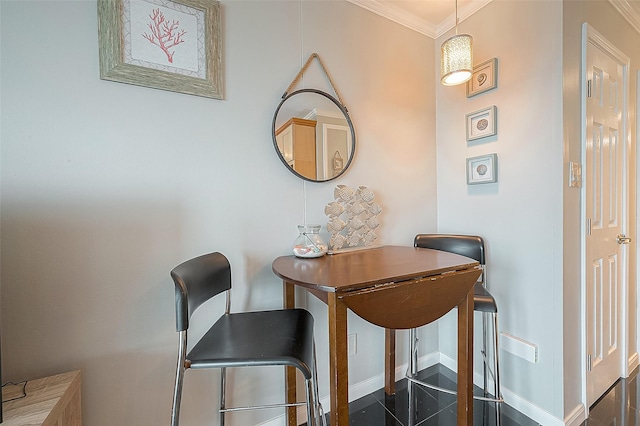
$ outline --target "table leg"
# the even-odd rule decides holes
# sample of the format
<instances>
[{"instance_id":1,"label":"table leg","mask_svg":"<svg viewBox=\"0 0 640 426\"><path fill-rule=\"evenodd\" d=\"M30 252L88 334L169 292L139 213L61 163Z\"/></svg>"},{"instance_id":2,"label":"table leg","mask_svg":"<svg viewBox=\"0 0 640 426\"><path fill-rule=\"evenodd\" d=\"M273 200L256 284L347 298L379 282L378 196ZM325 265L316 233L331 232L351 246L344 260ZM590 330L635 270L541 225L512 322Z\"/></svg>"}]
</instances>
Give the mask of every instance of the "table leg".
<instances>
[{"instance_id":1,"label":"table leg","mask_svg":"<svg viewBox=\"0 0 640 426\"><path fill-rule=\"evenodd\" d=\"M329 352L330 358L329 362L330 376L330 422L331 426L345 426L349 423L348 390L348 361L347 332L347 308L343 301L334 293L328 293L329 323Z\"/></svg>"},{"instance_id":2,"label":"table leg","mask_svg":"<svg viewBox=\"0 0 640 426\"><path fill-rule=\"evenodd\" d=\"M388 395L395 395L395 372L396 340L396 329L385 329L385 393Z\"/></svg>"},{"instance_id":3,"label":"table leg","mask_svg":"<svg viewBox=\"0 0 640 426\"><path fill-rule=\"evenodd\" d=\"M458 408L457 413L457 425L462 426L473 425L473 287L465 299L458 306L458 347L457 404Z\"/></svg>"},{"instance_id":4,"label":"table leg","mask_svg":"<svg viewBox=\"0 0 640 426\"><path fill-rule=\"evenodd\" d=\"M296 391L296 367L285 367L285 380L286 390L285 395L287 403L295 403L297 398ZM295 308L295 289L294 284L284 281L284 308L286 309ZM287 426L297 426L297 412L296 407L288 407L286 411L287 421Z\"/></svg>"}]
</instances>

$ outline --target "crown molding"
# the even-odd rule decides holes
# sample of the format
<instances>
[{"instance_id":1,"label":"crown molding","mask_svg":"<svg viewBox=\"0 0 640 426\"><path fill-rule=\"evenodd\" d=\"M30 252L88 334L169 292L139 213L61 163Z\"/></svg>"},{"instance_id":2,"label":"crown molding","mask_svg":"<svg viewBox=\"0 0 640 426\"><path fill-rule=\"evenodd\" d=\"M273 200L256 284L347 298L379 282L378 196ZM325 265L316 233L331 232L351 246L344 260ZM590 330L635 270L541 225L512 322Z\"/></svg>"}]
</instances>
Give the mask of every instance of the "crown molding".
<instances>
[{"instance_id":1,"label":"crown molding","mask_svg":"<svg viewBox=\"0 0 640 426\"><path fill-rule=\"evenodd\" d=\"M613 6L631 25L639 34L640 32L640 2L632 0L608 0Z\"/></svg>"},{"instance_id":2,"label":"crown molding","mask_svg":"<svg viewBox=\"0 0 640 426\"><path fill-rule=\"evenodd\" d=\"M388 3L384 3L377 0L346 0L352 3L363 8L415 31L435 39L437 35L435 26L429 22Z\"/></svg>"},{"instance_id":3,"label":"crown molding","mask_svg":"<svg viewBox=\"0 0 640 426\"><path fill-rule=\"evenodd\" d=\"M448 31L455 27L455 14L450 15L447 19L436 25L412 14L387 2L387 3L377 0L346 0L356 5L422 34L434 39L439 37ZM608 0L613 6L631 25L640 34L640 2L636 0ZM471 0L473 1L458 11L459 22L463 21L491 2L493 0Z\"/></svg>"},{"instance_id":4,"label":"crown molding","mask_svg":"<svg viewBox=\"0 0 640 426\"><path fill-rule=\"evenodd\" d=\"M474 14L492 1L493 0L472 0L469 4L462 8L458 9L458 23L462 22ZM455 27L455 12L446 19L437 25L436 31L437 37L439 37Z\"/></svg>"},{"instance_id":5,"label":"crown molding","mask_svg":"<svg viewBox=\"0 0 640 426\"><path fill-rule=\"evenodd\" d=\"M377 0L347 0L347 1L406 27L434 39L439 37L451 29L455 27L455 14L450 15L445 21L436 25L426 20L420 18L402 9L392 5L390 2L384 2ZM472 0L466 7L459 9L458 14L459 22L461 22L492 1L493 0Z\"/></svg>"}]
</instances>

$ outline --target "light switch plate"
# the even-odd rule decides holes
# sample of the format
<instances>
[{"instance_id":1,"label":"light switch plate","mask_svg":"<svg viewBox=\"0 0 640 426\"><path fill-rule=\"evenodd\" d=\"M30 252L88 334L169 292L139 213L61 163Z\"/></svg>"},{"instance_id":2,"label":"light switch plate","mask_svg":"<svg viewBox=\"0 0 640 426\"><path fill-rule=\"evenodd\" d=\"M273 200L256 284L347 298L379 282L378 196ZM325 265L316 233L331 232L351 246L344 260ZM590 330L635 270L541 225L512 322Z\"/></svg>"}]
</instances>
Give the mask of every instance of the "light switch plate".
<instances>
[{"instance_id":1,"label":"light switch plate","mask_svg":"<svg viewBox=\"0 0 640 426\"><path fill-rule=\"evenodd\" d=\"M573 187L580 188L582 184L582 168L580 163L570 162L569 165L569 187Z\"/></svg>"}]
</instances>

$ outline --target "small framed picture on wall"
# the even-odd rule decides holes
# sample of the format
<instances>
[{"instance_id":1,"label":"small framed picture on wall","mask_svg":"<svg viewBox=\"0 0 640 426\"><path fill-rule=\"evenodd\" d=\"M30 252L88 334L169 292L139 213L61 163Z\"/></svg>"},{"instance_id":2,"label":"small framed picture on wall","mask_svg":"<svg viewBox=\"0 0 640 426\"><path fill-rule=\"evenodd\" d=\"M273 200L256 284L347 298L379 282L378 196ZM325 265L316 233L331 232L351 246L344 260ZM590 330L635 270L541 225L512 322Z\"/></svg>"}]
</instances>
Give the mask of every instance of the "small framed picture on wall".
<instances>
[{"instance_id":1,"label":"small framed picture on wall","mask_svg":"<svg viewBox=\"0 0 640 426\"><path fill-rule=\"evenodd\" d=\"M472 141L478 139L496 135L497 133L496 120L497 110L496 106L491 106L466 115L466 141Z\"/></svg>"},{"instance_id":2,"label":"small framed picture on wall","mask_svg":"<svg viewBox=\"0 0 640 426\"><path fill-rule=\"evenodd\" d=\"M467 185L491 183L497 182L497 154L493 153L486 155L468 158L466 161L466 169Z\"/></svg>"},{"instance_id":3,"label":"small framed picture on wall","mask_svg":"<svg viewBox=\"0 0 640 426\"><path fill-rule=\"evenodd\" d=\"M490 90L497 87L497 73L498 65L497 58L493 58L474 67L472 78L467 82L466 91L466 95L468 98Z\"/></svg>"}]
</instances>

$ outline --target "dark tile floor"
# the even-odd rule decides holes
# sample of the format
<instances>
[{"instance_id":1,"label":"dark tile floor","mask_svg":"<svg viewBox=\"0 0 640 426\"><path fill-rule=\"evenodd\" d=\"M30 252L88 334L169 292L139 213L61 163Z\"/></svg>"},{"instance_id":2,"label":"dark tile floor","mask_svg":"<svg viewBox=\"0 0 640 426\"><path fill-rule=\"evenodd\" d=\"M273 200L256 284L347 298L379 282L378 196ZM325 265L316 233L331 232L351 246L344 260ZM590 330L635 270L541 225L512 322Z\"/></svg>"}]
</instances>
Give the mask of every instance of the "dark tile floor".
<instances>
[{"instance_id":1,"label":"dark tile floor","mask_svg":"<svg viewBox=\"0 0 640 426\"><path fill-rule=\"evenodd\" d=\"M355 426L456 426L457 410L456 396L412 384L413 403L413 417L410 422L409 416L407 380L403 379L396 383L396 396L386 396L383 389L377 391L350 403L350 425ZM456 389L456 373L439 364L421 371L418 375L419 379L443 388ZM474 426L496 425L495 403L485 402L474 400ZM503 403L501 410L501 426L537 426L538 424L509 406ZM476 387L476 391L480 395L482 391Z\"/></svg>"},{"instance_id":2,"label":"dark tile floor","mask_svg":"<svg viewBox=\"0 0 640 426\"><path fill-rule=\"evenodd\" d=\"M413 420L409 421L407 380L403 379L396 383L396 396L387 397L382 389L350 403L350 425L355 426L455 426L457 415L456 396L413 385ZM640 383L637 378L638 368L626 379L621 379L601 398L591 408L589 417L581 426L605 426L618 425L623 426L640 425ZM444 388L455 389L455 373L439 364L419 372L420 379ZM474 426L496 426L496 415L495 404L474 400ZM538 426L539 424L503 402L501 409L501 426ZM475 392L481 396L481 390L476 387Z\"/></svg>"},{"instance_id":3,"label":"dark tile floor","mask_svg":"<svg viewBox=\"0 0 640 426\"><path fill-rule=\"evenodd\" d=\"M637 367L627 379L619 379L606 394L597 401L591 408L589 414L589 418L584 422L582 426L606 426L615 425L628 426L640 424L640 384L638 380L638 369Z\"/></svg>"}]
</instances>

